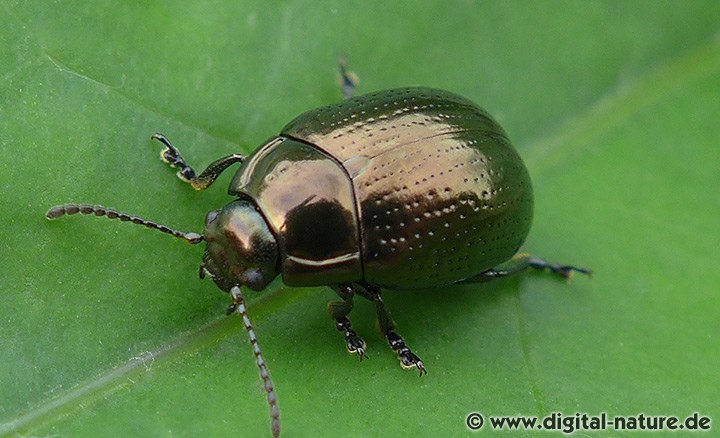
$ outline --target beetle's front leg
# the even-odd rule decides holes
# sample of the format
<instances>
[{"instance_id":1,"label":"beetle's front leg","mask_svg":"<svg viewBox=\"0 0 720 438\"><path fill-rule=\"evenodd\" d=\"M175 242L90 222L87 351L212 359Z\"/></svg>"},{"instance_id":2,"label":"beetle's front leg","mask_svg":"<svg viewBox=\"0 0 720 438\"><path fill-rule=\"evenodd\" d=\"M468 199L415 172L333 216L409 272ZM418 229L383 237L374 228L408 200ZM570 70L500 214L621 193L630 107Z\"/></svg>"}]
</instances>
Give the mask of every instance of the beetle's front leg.
<instances>
[{"instance_id":1,"label":"beetle's front leg","mask_svg":"<svg viewBox=\"0 0 720 438\"><path fill-rule=\"evenodd\" d=\"M353 353L358 355L360 360L368 357L365 353L366 349L366 343L351 327L351 323L347 316L353 307L354 290L350 284L340 284L331 288L342 298L342 301L332 301L328 303L328 312L335 321L337 330L344 334L346 345L348 352Z\"/></svg>"},{"instance_id":2,"label":"beetle's front leg","mask_svg":"<svg viewBox=\"0 0 720 438\"><path fill-rule=\"evenodd\" d=\"M421 376L427 373L426 369L422 360L414 353L410 349L406 344L403 338L395 331L396 327L385 305L378 287L363 283L364 292L358 289L357 292L375 303L379 327L381 331L386 338L391 348L397 353L401 366L406 369L418 368Z\"/></svg>"},{"instance_id":3,"label":"beetle's front leg","mask_svg":"<svg viewBox=\"0 0 720 438\"><path fill-rule=\"evenodd\" d=\"M177 148L173 146L165 136L157 132L150 138L160 141L165 147L160 154L162 160L173 168L180 168L176 174L179 179L190 184L196 190L203 190L209 187L223 171L233 164L244 161L245 156L237 154L233 154L220 158L209 165L200 175L196 175L195 170L187 164Z\"/></svg>"}]
</instances>

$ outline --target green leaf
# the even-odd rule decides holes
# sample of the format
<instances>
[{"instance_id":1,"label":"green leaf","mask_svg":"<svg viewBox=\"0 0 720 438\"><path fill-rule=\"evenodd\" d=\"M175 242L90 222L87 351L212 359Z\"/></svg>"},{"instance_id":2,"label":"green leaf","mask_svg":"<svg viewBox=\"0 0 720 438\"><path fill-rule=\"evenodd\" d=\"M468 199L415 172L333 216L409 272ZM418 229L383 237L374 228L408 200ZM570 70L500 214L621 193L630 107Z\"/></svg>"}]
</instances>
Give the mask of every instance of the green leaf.
<instances>
[{"instance_id":1,"label":"green leaf","mask_svg":"<svg viewBox=\"0 0 720 438\"><path fill-rule=\"evenodd\" d=\"M385 294L400 331L429 368L427 377L401 370L393 353L375 333L372 305L359 301L352 315L355 328L369 343L367 362L349 356L324 307L333 294L328 288L293 289L276 282L264 293L249 296L249 309L278 391L284 431L289 436L430 436L471 434L464 417L474 410L488 416L586 413L720 416L717 366L720 361L719 315L720 170L720 45L718 41L720 6L716 1L554 2L312 2L295 0L272 2L4 2L0 7L0 137L2 194L0 344L0 434L42 436L269 435L268 408L242 323L222 315L229 300L209 282L196 280L202 249L142 228L89 218L43 219L49 206L66 202L100 203L186 231L201 231L205 213L227 203L227 174L209 191L196 193L178 181L158 158L159 145L149 139L156 130L166 134L197 169L230 152L249 153L299 112L341 99L336 74L338 54L345 53L361 79L359 93L406 85L435 86L465 95L495 114L510 134L533 176L536 198L535 224L524 250L557 261L592 266L593 279L578 277L568 284L541 273L481 285Z\"/></svg>"}]
</instances>

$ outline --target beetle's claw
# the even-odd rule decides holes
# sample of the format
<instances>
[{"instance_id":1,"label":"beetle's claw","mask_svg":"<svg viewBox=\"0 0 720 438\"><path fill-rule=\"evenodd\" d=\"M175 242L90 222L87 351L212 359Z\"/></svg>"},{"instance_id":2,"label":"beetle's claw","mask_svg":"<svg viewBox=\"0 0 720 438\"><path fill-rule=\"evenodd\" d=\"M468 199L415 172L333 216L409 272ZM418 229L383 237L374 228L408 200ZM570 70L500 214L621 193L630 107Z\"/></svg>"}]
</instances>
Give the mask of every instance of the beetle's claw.
<instances>
[{"instance_id":1,"label":"beetle's claw","mask_svg":"<svg viewBox=\"0 0 720 438\"><path fill-rule=\"evenodd\" d=\"M417 363L416 366L419 370L419 376L421 376L421 377L426 374L427 374L427 371L422 361L421 361Z\"/></svg>"},{"instance_id":2,"label":"beetle's claw","mask_svg":"<svg viewBox=\"0 0 720 438\"><path fill-rule=\"evenodd\" d=\"M364 359L368 359L368 357L365 352L365 348L357 348L353 350L349 348L348 347L348 352L352 354L357 354L358 357L360 362L364 361L362 360Z\"/></svg>"},{"instance_id":3,"label":"beetle's claw","mask_svg":"<svg viewBox=\"0 0 720 438\"><path fill-rule=\"evenodd\" d=\"M366 342L352 331L352 334L346 338L346 347L348 352L352 354L357 354L361 362L364 359L368 359L368 356L366 354Z\"/></svg>"},{"instance_id":4,"label":"beetle's claw","mask_svg":"<svg viewBox=\"0 0 720 438\"><path fill-rule=\"evenodd\" d=\"M588 268L573 266L569 266L566 268L570 268L572 271L576 272L581 273L588 276L588 277L592 277L593 272L592 269Z\"/></svg>"},{"instance_id":5,"label":"beetle's claw","mask_svg":"<svg viewBox=\"0 0 720 438\"><path fill-rule=\"evenodd\" d=\"M357 354L358 357L360 362L364 361L362 360L364 359L368 359L365 348L364 347L360 347L352 348L348 345L348 352L352 354Z\"/></svg>"},{"instance_id":6,"label":"beetle's claw","mask_svg":"<svg viewBox=\"0 0 720 438\"><path fill-rule=\"evenodd\" d=\"M586 268L574 266L571 266L551 266L551 271L561 276L566 279L570 280L573 276L575 272L581 273L586 275L591 278L592 274L592 270Z\"/></svg>"},{"instance_id":7,"label":"beetle's claw","mask_svg":"<svg viewBox=\"0 0 720 438\"><path fill-rule=\"evenodd\" d=\"M406 350L398 355L400 360L401 366L405 369L410 369L417 368L419 371L419 375L422 376L427 373L427 371L422 360L410 350Z\"/></svg>"}]
</instances>

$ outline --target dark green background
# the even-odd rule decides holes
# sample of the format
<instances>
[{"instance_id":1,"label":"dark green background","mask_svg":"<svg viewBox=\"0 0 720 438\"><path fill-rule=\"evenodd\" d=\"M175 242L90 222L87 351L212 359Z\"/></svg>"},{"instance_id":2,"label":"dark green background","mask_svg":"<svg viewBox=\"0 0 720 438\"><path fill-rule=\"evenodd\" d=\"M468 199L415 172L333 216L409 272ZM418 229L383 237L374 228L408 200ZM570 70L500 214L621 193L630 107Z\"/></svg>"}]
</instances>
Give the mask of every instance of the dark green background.
<instances>
[{"instance_id":1,"label":"dark green background","mask_svg":"<svg viewBox=\"0 0 720 438\"><path fill-rule=\"evenodd\" d=\"M372 306L359 302L353 317L357 329L369 342L369 359L360 364L347 353L324 308L332 293L326 289L290 289L277 282L263 295L251 294L249 307L277 388L286 436L386 435L391 436L475 435L465 427L465 415L473 410L488 415L575 413L687 415L697 411L720 422L719 247L720 241L720 5L717 1L417 2L292 2L119 2L3 2L0 6L0 135L2 207L0 211L0 434L80 436L111 435L193 436L203 434L261 436L269 432L267 408L250 349L239 321L222 315L229 298L196 277L202 249L138 227L88 218L72 218L50 223L43 218L48 207L65 201L100 203L186 230L200 231L205 213L226 203L227 174L209 192L197 193L180 183L158 159L159 146L148 139L156 130L166 133L198 168L231 151L247 153L304 110L341 99L336 76L337 56L344 52L361 78L359 93L410 84L446 88L479 102L505 126L527 163L536 189L536 218L525 251L594 268L595 276L566 283L542 274L488 284L385 295L402 333L428 366L428 376L401 371L393 354L375 332Z\"/></svg>"}]
</instances>

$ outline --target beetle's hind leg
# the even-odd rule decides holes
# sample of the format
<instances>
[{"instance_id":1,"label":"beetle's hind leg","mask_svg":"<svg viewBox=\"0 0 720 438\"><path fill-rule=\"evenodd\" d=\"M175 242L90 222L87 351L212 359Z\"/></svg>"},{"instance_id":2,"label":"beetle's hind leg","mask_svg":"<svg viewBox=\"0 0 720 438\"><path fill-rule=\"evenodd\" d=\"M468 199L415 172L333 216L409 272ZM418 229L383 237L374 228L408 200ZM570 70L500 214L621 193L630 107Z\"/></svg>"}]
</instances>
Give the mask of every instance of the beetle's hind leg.
<instances>
[{"instance_id":1,"label":"beetle's hind leg","mask_svg":"<svg viewBox=\"0 0 720 438\"><path fill-rule=\"evenodd\" d=\"M347 99L352 98L354 94L359 80L356 74L349 70L348 69L348 64L347 60L345 56L341 56L339 60L340 83L344 98Z\"/></svg>"},{"instance_id":2,"label":"beetle's hind leg","mask_svg":"<svg viewBox=\"0 0 720 438\"><path fill-rule=\"evenodd\" d=\"M332 301L328 303L328 312L335 321L337 330L344 334L346 345L348 352L358 355L360 360L368 357L365 353L366 349L366 343L351 327L351 323L347 316L353 308L354 291L351 284L340 284L331 288L342 298L342 301Z\"/></svg>"},{"instance_id":3,"label":"beetle's hind leg","mask_svg":"<svg viewBox=\"0 0 720 438\"><path fill-rule=\"evenodd\" d=\"M237 154L233 154L220 158L212 163L198 176L194 169L187 164L177 148L173 146L165 136L159 133L155 133L151 138L161 142L165 147L160 153L161 159L171 167L180 169L176 174L181 180L190 184L196 190L203 190L211 186L220 174L226 169L233 164L244 161L245 157Z\"/></svg>"},{"instance_id":4,"label":"beetle's hind leg","mask_svg":"<svg viewBox=\"0 0 720 438\"><path fill-rule=\"evenodd\" d=\"M549 271L566 279L570 279L575 272L578 272L590 276L592 275L592 269L570 265L563 265L554 263L550 263L540 258L531 256L527 254L518 254L508 261L492 269L485 271L478 275L459 282L466 283L485 282L500 278L516 275L525 272L530 268L541 271Z\"/></svg>"},{"instance_id":5,"label":"beetle's hind leg","mask_svg":"<svg viewBox=\"0 0 720 438\"><path fill-rule=\"evenodd\" d=\"M418 368L421 376L427 372L423 362L416 354L412 352L403 339L395 330L396 328L388 310L385 305L379 288L365 283L362 283L362 289L358 288L356 292L375 303L379 327L392 349L397 353L401 366L406 369Z\"/></svg>"}]
</instances>

